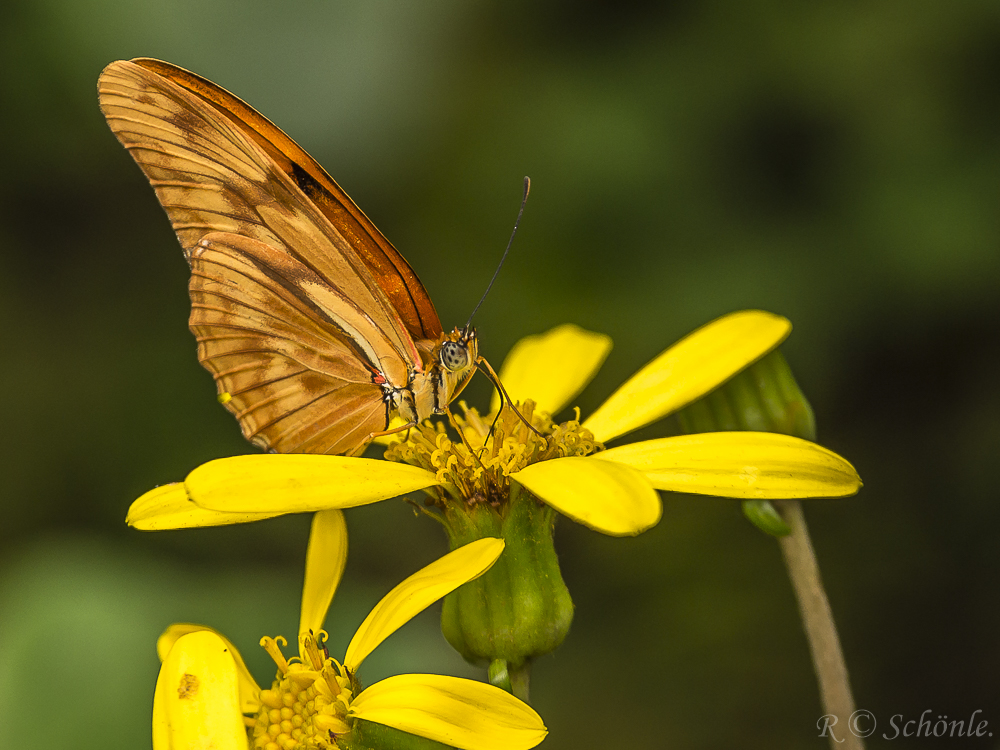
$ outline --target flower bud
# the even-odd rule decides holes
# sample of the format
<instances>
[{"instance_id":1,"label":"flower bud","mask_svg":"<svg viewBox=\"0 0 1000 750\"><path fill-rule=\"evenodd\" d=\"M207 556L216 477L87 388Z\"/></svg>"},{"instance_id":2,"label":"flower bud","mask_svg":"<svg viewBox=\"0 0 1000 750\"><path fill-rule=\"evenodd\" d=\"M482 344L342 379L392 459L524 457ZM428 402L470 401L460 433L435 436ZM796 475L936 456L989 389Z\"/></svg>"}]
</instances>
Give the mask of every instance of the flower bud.
<instances>
[{"instance_id":1,"label":"flower bud","mask_svg":"<svg viewBox=\"0 0 1000 750\"><path fill-rule=\"evenodd\" d=\"M682 432L691 433L743 430L775 432L814 441L816 437L815 420L811 406L800 389L780 349L776 349L732 378L704 397L677 413ZM791 529L768 500L750 500L742 502L742 510L747 519L763 531L773 536L786 536Z\"/></svg>"},{"instance_id":2,"label":"flower bud","mask_svg":"<svg viewBox=\"0 0 1000 750\"><path fill-rule=\"evenodd\" d=\"M452 550L484 535L503 538L506 544L504 551L492 568L479 578L464 585L445 598L442 613L442 631L450 644L471 663L487 663L502 659L514 668L559 646L568 632L573 615L573 604L561 574L553 542L553 535L556 512L515 483L511 483L509 501L494 505L488 502L448 504L444 521Z\"/></svg>"},{"instance_id":3,"label":"flower bud","mask_svg":"<svg viewBox=\"0 0 1000 750\"><path fill-rule=\"evenodd\" d=\"M745 430L774 432L798 437L815 442L816 436L815 420L811 406L800 389L780 349L776 349L742 371L705 396L677 413L682 431L688 433Z\"/></svg>"}]
</instances>

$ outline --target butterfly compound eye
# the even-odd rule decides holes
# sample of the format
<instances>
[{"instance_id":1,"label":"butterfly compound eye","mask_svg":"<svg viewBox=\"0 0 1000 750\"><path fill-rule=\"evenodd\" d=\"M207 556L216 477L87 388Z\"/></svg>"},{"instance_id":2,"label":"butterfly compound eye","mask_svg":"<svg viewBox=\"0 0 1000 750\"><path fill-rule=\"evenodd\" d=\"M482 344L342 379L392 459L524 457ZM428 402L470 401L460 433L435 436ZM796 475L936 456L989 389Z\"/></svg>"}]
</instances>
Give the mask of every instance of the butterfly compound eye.
<instances>
[{"instance_id":1,"label":"butterfly compound eye","mask_svg":"<svg viewBox=\"0 0 1000 750\"><path fill-rule=\"evenodd\" d=\"M443 367L452 372L454 372L465 369L469 366L470 360L468 348L465 344L452 341L444 341L441 346L440 355L440 361Z\"/></svg>"}]
</instances>

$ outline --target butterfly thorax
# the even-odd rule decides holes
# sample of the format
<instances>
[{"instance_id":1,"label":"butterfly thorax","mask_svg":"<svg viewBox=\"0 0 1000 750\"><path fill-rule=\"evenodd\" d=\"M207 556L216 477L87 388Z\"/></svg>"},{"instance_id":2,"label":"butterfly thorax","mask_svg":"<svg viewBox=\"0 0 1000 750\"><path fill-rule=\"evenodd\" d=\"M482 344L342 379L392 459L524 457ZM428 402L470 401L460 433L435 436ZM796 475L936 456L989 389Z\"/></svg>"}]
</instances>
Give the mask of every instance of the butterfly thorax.
<instances>
[{"instance_id":1,"label":"butterfly thorax","mask_svg":"<svg viewBox=\"0 0 1000 750\"><path fill-rule=\"evenodd\" d=\"M412 403L404 399L399 406L399 415L408 422L419 422L434 414L443 413L450 402L455 399L464 388L475 371L478 355L478 343L475 330L470 328L455 328L450 334L442 334L436 343L429 340L416 342L424 363L423 372L415 372L411 380Z\"/></svg>"}]
</instances>

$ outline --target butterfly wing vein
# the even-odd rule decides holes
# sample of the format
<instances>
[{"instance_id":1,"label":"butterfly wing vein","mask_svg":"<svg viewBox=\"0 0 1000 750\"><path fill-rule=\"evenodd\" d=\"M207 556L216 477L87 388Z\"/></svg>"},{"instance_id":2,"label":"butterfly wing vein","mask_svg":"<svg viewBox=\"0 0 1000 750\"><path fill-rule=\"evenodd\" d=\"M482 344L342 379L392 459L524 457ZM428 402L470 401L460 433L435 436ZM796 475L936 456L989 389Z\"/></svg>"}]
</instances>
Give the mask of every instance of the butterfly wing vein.
<instances>
[{"instance_id":1,"label":"butterfly wing vein","mask_svg":"<svg viewBox=\"0 0 1000 750\"><path fill-rule=\"evenodd\" d=\"M273 154L232 115L240 101L218 88L224 109L211 104L171 80L134 63L120 62L108 66L99 83L101 106L112 129L148 177L175 230L191 265L192 328L198 340L199 360L210 370L247 438L263 448L279 452L349 453L361 449L371 433L385 429L389 417L381 381L394 388L405 388L421 360L415 337L441 328L424 289L398 269L397 260L411 276L413 272L390 245L377 252L360 246L351 225L334 226L329 207L321 210L303 189L316 190L315 179L296 179L299 167L281 169ZM288 137L275 128L271 140L280 144ZM323 171L302 151L308 169Z\"/></svg>"}]
</instances>

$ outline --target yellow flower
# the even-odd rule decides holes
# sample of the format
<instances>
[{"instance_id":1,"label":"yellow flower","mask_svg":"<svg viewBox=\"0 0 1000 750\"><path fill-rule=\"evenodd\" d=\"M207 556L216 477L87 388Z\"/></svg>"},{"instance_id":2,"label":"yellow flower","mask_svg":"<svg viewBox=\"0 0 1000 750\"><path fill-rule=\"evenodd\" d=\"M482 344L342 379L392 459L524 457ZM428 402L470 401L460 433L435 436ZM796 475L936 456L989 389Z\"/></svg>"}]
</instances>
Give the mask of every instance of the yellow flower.
<instances>
[{"instance_id":1,"label":"yellow flower","mask_svg":"<svg viewBox=\"0 0 1000 750\"><path fill-rule=\"evenodd\" d=\"M202 626L175 623L156 643L162 662L154 696L153 750L185 750L210 747L222 750L300 750L337 747L337 741L378 748L378 735L390 728L468 750L525 750L539 744L547 732L539 716L528 705L493 685L447 676L415 674L393 676L362 689L356 673L365 657L399 627L439 598L488 571L504 548L502 540L486 538L457 549L403 581L375 607L352 638L342 663L328 656L321 628L346 561L347 539L342 513L335 509L315 514L307 556L297 657L286 660L278 644L284 640L266 637L260 641L279 667L272 687L262 690L253 679L235 647L217 632Z\"/></svg>"},{"instance_id":2,"label":"yellow flower","mask_svg":"<svg viewBox=\"0 0 1000 750\"><path fill-rule=\"evenodd\" d=\"M746 499L776 499L848 496L856 493L862 484L854 468L840 456L810 441L768 432L735 431L676 436L624 445L582 457L533 463L510 477L564 514L607 533L636 533L638 510L615 517L636 495L634 487L645 482L656 489ZM761 311L741 311L720 318L700 328L663 352L615 391L581 426L603 444L654 422L694 402L778 346L792 330L788 319ZM610 348L608 339L565 325L538 337L522 340L509 356L499 377L513 400L529 395L543 411L558 413L592 377ZM572 362L577 379L546 385L559 362ZM605 497L605 502L594 502L595 493Z\"/></svg>"},{"instance_id":3,"label":"yellow flower","mask_svg":"<svg viewBox=\"0 0 1000 750\"><path fill-rule=\"evenodd\" d=\"M840 497L856 493L862 482L848 461L814 443L788 436L755 432L706 433L653 440L602 450L604 444L661 418L700 398L776 347L791 331L785 318L761 311L742 311L719 318L674 344L633 376L585 421L549 426L543 443L501 416L502 435L494 438L492 452L481 457L449 439L443 430L419 426L410 442L416 452L400 457L420 465L356 458L309 455L254 455L215 460L195 469L184 481L151 490L133 504L126 521L143 530L239 523L288 513L352 507L431 487L440 496L460 475L485 483L474 491L462 491L466 501L473 500L488 483L516 481L557 511L606 534L634 535L658 523L662 507L656 490L670 490L746 499L821 497ZM501 381L516 403L531 399L541 422L562 409L590 381L611 348L610 338L567 325L517 343L501 369ZM464 424L473 439L485 440L490 422L466 409ZM420 440L431 443L422 450Z\"/></svg>"}]
</instances>

